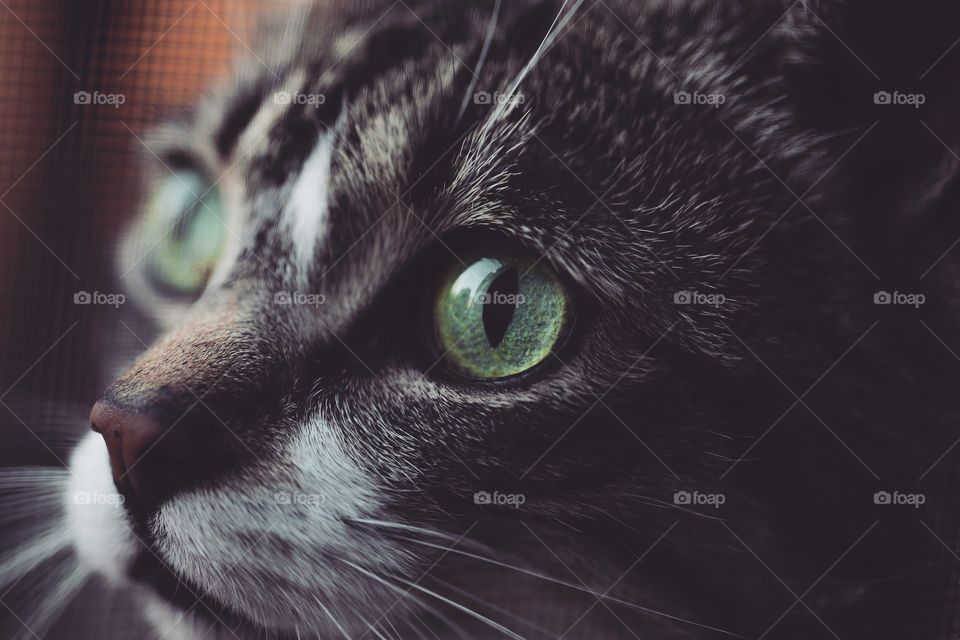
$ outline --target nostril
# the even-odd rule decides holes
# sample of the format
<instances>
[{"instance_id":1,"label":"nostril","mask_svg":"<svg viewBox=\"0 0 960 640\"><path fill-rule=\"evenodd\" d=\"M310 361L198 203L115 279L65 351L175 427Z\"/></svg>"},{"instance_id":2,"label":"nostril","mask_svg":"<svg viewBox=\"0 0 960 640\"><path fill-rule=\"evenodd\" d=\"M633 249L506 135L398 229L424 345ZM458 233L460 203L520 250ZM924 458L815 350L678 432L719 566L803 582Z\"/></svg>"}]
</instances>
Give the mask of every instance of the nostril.
<instances>
[{"instance_id":1,"label":"nostril","mask_svg":"<svg viewBox=\"0 0 960 640\"><path fill-rule=\"evenodd\" d=\"M120 491L126 494L132 493L137 502L144 505L153 503L162 497L164 486L163 470L165 461L159 459L166 454L162 451L153 451L163 436L164 431L161 425L151 417L102 400L94 405L90 415L91 428L102 435L108 451L114 481Z\"/></svg>"}]
</instances>

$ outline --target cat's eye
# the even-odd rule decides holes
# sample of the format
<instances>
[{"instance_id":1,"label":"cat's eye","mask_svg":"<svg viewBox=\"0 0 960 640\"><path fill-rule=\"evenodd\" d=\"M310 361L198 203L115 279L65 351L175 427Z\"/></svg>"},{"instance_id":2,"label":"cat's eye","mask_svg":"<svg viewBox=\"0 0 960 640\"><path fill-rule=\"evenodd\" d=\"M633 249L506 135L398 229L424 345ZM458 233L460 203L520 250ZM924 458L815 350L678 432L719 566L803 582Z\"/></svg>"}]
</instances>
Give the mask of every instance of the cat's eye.
<instances>
[{"instance_id":1,"label":"cat's eye","mask_svg":"<svg viewBox=\"0 0 960 640\"><path fill-rule=\"evenodd\" d=\"M563 283L547 264L535 256L514 252L492 252L455 265L443 280L434 305L436 339L444 359L455 372L471 378L484 379L504 378L524 372L539 364L554 351L569 326L572 311L570 298Z\"/></svg>"},{"instance_id":2,"label":"cat's eye","mask_svg":"<svg viewBox=\"0 0 960 640\"><path fill-rule=\"evenodd\" d=\"M198 171L180 169L170 173L158 182L144 212L147 237L157 239L147 255L145 263L150 279L168 293L179 296L196 296L202 291L226 243L226 230L220 192Z\"/></svg>"}]
</instances>

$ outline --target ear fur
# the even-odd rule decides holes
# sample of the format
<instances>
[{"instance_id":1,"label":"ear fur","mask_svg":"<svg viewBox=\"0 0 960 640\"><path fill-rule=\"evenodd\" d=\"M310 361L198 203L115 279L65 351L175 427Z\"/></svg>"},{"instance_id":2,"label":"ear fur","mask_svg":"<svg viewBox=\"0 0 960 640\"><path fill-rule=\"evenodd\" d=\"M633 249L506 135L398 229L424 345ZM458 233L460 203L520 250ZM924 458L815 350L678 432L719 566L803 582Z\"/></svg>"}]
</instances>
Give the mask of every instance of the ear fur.
<instances>
[{"instance_id":1,"label":"ear fur","mask_svg":"<svg viewBox=\"0 0 960 640\"><path fill-rule=\"evenodd\" d=\"M857 192L866 195L861 204L902 224L936 211L956 185L960 167L960 4L944 0L910 3L893 0L800 0L782 21L778 34L793 41L783 71L812 121L826 133L836 133L837 153L843 153L863 132L870 130L849 156L857 172Z\"/></svg>"}]
</instances>

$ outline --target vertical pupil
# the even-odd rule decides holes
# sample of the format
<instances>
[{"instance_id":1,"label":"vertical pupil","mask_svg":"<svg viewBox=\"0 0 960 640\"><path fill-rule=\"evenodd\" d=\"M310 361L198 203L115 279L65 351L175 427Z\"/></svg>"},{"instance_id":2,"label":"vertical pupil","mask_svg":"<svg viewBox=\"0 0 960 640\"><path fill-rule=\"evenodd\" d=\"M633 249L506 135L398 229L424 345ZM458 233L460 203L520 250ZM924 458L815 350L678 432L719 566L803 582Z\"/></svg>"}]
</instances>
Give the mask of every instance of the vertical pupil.
<instances>
[{"instance_id":1,"label":"vertical pupil","mask_svg":"<svg viewBox=\"0 0 960 640\"><path fill-rule=\"evenodd\" d=\"M506 269L492 281L487 291L482 314L482 319L486 336L491 346L497 348L503 339L515 313L518 298L519 280L519 274L516 265Z\"/></svg>"}]
</instances>

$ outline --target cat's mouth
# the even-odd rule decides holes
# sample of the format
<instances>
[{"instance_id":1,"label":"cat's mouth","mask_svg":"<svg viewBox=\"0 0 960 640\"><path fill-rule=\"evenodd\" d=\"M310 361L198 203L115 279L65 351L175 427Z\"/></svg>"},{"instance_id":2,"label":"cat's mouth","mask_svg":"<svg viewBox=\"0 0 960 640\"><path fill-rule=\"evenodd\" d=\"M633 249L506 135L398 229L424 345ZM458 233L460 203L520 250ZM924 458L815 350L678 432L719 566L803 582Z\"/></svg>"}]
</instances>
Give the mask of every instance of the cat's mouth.
<instances>
[{"instance_id":1,"label":"cat's mouth","mask_svg":"<svg viewBox=\"0 0 960 640\"><path fill-rule=\"evenodd\" d=\"M139 531L132 513L137 506L127 504L127 493L117 491L112 478L105 448L99 435L91 432L81 441L71 460L71 478L66 498L67 508L75 550L84 564L116 585L140 585L179 613L185 613L209 625L215 624L229 628L236 633L241 629L250 632L239 637L263 637L265 633L281 640L296 638L274 629L266 630L234 608L220 601L200 585L174 571L149 544L150 537Z\"/></svg>"},{"instance_id":2,"label":"cat's mouth","mask_svg":"<svg viewBox=\"0 0 960 640\"><path fill-rule=\"evenodd\" d=\"M345 610L353 605L338 592L345 578L333 568L332 556L350 555L343 547L331 544L323 551L319 535L302 539L308 547L299 553L325 553L327 559L314 575L317 581L307 585L291 579L283 569L283 552L302 538L299 530L279 530L261 539L255 550L243 550L217 536L216 527L267 506L283 514L289 506L266 487L231 496L185 497L198 504L174 503L175 515L168 518L176 527L159 525L160 535L139 516L134 494L117 490L102 437L91 431L79 444L72 457L67 503L73 545L82 564L124 590L135 589L143 595L146 615L156 627L169 629L180 625L190 635L213 627L227 629L238 638L272 637L281 640L295 640L298 630L311 622L307 605L322 598L331 611ZM303 516L314 517L313 530L326 533L333 522L341 522L326 510L304 509ZM295 607L276 607L277 592L300 604ZM235 513L226 513L241 500L250 501ZM376 585L368 585L367 592L375 594ZM170 560L176 557L185 567ZM386 590L379 595L386 601Z\"/></svg>"}]
</instances>

